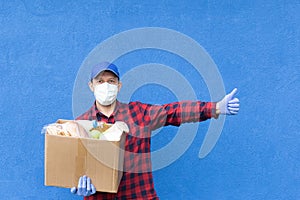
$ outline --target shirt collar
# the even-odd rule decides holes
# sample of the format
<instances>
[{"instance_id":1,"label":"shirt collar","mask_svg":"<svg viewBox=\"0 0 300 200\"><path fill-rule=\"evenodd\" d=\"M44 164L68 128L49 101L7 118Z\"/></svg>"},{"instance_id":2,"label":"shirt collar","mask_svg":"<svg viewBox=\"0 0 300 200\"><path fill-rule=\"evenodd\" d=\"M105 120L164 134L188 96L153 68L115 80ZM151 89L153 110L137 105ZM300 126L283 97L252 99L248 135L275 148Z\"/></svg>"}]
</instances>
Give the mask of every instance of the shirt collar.
<instances>
[{"instance_id":1,"label":"shirt collar","mask_svg":"<svg viewBox=\"0 0 300 200\"><path fill-rule=\"evenodd\" d=\"M97 116L97 112L98 113L101 115L103 114L98 110L96 105L96 101L94 101L94 103L91 109L92 111L92 113L91 113L94 119L95 118L96 120ZM114 111L113 110L112 116L114 116L119 110L121 104L117 99L116 101L116 105Z\"/></svg>"}]
</instances>

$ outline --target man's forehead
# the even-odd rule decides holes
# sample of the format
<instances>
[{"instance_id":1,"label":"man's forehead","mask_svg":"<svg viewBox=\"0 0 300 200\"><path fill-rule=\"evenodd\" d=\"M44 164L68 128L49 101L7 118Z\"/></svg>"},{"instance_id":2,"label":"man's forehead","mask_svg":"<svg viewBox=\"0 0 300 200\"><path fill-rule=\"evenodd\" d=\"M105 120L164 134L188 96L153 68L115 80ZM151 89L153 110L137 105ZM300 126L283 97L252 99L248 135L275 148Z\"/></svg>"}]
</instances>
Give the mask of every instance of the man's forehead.
<instances>
[{"instance_id":1,"label":"man's forehead","mask_svg":"<svg viewBox=\"0 0 300 200\"><path fill-rule=\"evenodd\" d=\"M95 77L95 79L104 78L102 77L113 78L117 78L117 76L112 72L108 70L105 70L101 72Z\"/></svg>"}]
</instances>

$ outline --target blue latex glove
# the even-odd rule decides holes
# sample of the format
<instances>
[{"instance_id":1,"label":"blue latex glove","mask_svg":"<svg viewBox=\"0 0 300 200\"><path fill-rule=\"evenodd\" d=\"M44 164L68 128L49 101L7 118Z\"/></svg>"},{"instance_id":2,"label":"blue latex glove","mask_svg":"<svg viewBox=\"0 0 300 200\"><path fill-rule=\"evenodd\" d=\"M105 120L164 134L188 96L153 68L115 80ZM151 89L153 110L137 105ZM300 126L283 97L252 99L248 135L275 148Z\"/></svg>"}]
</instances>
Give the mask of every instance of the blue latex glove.
<instances>
[{"instance_id":1,"label":"blue latex glove","mask_svg":"<svg viewBox=\"0 0 300 200\"><path fill-rule=\"evenodd\" d=\"M80 196L88 196L92 195L96 193L96 190L94 186L91 182L91 180L90 178L86 176L83 176L79 178L78 184L78 188L75 187L71 188L71 193L76 194Z\"/></svg>"},{"instance_id":2,"label":"blue latex glove","mask_svg":"<svg viewBox=\"0 0 300 200\"><path fill-rule=\"evenodd\" d=\"M237 92L237 88L234 88L231 93L227 94L222 100L218 102L216 106L217 110L219 110L219 114L231 115L235 115L238 114L239 108L239 100L238 98L234 98L234 96Z\"/></svg>"}]
</instances>

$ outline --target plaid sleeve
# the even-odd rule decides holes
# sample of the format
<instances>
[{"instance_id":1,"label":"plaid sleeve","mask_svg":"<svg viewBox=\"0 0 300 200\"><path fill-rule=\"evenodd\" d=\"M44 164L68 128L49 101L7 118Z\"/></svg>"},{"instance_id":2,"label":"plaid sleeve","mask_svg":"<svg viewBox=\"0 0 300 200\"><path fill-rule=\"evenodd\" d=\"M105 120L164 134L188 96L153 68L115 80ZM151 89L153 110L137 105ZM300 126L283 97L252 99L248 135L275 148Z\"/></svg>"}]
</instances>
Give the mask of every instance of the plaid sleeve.
<instances>
[{"instance_id":1,"label":"plaid sleeve","mask_svg":"<svg viewBox=\"0 0 300 200\"><path fill-rule=\"evenodd\" d=\"M150 107L150 113L149 111L151 121L151 125L152 129L156 129L163 126L171 125L178 126L183 123L194 122L199 122L204 121L213 117L217 119L216 112L216 104L212 102L190 101L180 101L182 102L177 102L166 104L160 106L158 105L154 105Z\"/></svg>"}]
</instances>

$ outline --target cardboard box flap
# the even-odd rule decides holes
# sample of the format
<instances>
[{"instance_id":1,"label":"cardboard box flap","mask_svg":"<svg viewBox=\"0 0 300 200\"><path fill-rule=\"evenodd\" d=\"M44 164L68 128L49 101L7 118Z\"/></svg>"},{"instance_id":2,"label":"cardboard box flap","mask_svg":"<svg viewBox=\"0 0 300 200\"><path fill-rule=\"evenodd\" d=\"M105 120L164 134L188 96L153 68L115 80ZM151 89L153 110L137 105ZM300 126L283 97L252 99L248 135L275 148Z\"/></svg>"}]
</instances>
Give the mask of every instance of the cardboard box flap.
<instances>
[{"instance_id":1,"label":"cardboard box flap","mask_svg":"<svg viewBox=\"0 0 300 200\"><path fill-rule=\"evenodd\" d=\"M124 150L124 146L126 135L122 134L121 140L116 142L107 141L84 138L66 137L45 134L45 185L64 187L69 188L77 186L79 177L85 175L89 176L95 186L97 191L116 193L123 173Z\"/></svg>"},{"instance_id":2,"label":"cardboard box flap","mask_svg":"<svg viewBox=\"0 0 300 200\"><path fill-rule=\"evenodd\" d=\"M45 144L45 183L51 183L51 185L58 185L62 187L73 187L77 185L78 180L75 174L83 174L83 162L80 158L85 157L78 155L79 152L84 153L79 150L78 142L76 138L58 136L46 135Z\"/></svg>"}]
</instances>

